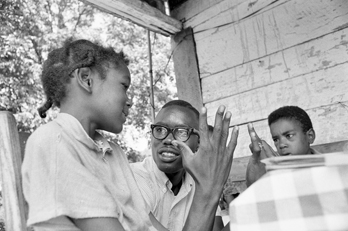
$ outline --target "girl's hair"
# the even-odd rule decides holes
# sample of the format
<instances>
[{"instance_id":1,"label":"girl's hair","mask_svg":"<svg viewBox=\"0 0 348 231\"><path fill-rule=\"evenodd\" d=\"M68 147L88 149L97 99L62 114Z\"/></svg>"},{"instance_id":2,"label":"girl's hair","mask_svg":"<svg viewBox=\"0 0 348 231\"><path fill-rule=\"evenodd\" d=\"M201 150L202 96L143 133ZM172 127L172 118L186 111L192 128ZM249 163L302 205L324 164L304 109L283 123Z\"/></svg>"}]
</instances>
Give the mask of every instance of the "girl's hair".
<instances>
[{"instance_id":1,"label":"girl's hair","mask_svg":"<svg viewBox=\"0 0 348 231\"><path fill-rule=\"evenodd\" d=\"M118 53L111 47L107 48L87 40L78 40L74 41L70 38L64 43L63 47L55 49L48 54L48 58L44 63L41 78L44 91L46 95L46 102L38 110L40 117L45 118L46 116L46 111L53 106L60 107L61 100L66 96L66 86L70 81L71 73L78 68L87 67L95 68L99 72L102 79L104 79L106 75L106 69L111 65L117 67L122 63L128 65L128 61L122 52Z\"/></svg>"}]
</instances>

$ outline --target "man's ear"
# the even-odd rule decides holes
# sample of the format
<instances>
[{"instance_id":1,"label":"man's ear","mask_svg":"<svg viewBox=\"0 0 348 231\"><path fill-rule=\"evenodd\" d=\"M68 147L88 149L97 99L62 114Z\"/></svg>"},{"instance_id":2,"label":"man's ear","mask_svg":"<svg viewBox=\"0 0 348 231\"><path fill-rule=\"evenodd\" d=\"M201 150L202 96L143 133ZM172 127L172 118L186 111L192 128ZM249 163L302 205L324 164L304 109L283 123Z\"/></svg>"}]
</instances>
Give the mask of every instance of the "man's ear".
<instances>
[{"instance_id":1,"label":"man's ear","mask_svg":"<svg viewBox=\"0 0 348 231\"><path fill-rule=\"evenodd\" d=\"M81 87L87 91L87 92L91 93L92 91L93 80L92 76L92 72L90 68L88 67L83 67L77 69L75 74L77 81L80 86Z\"/></svg>"},{"instance_id":2,"label":"man's ear","mask_svg":"<svg viewBox=\"0 0 348 231\"><path fill-rule=\"evenodd\" d=\"M312 128L310 128L306 133L307 136L310 144L313 144L314 141L316 136L315 133L314 129Z\"/></svg>"}]
</instances>

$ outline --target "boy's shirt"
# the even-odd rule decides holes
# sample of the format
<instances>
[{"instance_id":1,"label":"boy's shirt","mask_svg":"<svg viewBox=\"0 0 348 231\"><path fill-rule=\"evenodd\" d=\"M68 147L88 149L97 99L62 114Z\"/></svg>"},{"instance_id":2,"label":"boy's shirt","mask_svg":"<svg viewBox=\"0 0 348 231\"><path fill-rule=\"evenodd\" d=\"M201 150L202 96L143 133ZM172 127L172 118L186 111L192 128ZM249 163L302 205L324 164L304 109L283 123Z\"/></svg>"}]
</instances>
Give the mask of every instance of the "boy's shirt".
<instances>
[{"instance_id":1,"label":"boy's shirt","mask_svg":"<svg viewBox=\"0 0 348 231\"><path fill-rule=\"evenodd\" d=\"M30 136L27 142L22 170L24 196L29 205L29 211L28 226L33 225L36 230L70 230L78 230L67 217L78 219L83 218L108 217L117 218L126 230L154 230L149 219L142 197L128 163L126 156L118 146L108 142L100 135L97 142L93 141L87 134L77 119L68 114L60 113L55 120L41 127Z\"/></svg>"}]
</instances>

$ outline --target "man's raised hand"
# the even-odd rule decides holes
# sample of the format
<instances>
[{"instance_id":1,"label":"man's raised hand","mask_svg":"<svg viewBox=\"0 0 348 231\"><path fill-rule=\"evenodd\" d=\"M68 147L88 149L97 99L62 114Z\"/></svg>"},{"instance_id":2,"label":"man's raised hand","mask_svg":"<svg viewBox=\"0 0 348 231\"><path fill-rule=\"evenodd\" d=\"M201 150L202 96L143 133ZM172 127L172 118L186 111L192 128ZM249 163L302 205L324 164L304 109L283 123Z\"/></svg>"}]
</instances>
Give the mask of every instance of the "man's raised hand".
<instances>
[{"instance_id":1,"label":"man's raised hand","mask_svg":"<svg viewBox=\"0 0 348 231\"><path fill-rule=\"evenodd\" d=\"M200 115L199 122L200 144L197 152L193 153L185 143L176 140L172 141L174 145L178 145L182 151L183 159L183 165L186 170L195 180L197 187L203 190L206 190L207 194L215 194L219 197L225 183L229 175L232 163L234 150L237 144L238 131L238 127L234 127L229 141L228 143L229 127L232 114L229 111L225 112L225 106L220 106L217 111L215 118L214 130L212 135L209 136L207 120L207 111L205 107L202 108ZM210 190L216 190L213 192Z\"/></svg>"}]
</instances>

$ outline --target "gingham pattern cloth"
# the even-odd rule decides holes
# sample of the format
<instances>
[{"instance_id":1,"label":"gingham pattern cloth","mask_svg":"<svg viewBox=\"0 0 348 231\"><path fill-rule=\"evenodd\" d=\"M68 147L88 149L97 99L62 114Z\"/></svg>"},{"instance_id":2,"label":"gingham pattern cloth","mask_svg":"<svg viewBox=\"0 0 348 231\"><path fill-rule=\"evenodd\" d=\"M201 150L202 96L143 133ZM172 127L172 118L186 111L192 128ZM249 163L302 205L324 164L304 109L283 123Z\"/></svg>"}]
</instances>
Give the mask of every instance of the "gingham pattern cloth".
<instances>
[{"instance_id":1,"label":"gingham pattern cloth","mask_svg":"<svg viewBox=\"0 0 348 231\"><path fill-rule=\"evenodd\" d=\"M348 165L341 165L339 166L326 166L306 168L275 170L266 173L265 175L252 185L230 204L229 210L230 214L230 227L231 231L258 230L262 231L279 230L299 231L302 230L348 230Z\"/></svg>"}]
</instances>

